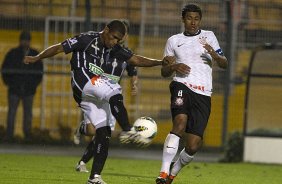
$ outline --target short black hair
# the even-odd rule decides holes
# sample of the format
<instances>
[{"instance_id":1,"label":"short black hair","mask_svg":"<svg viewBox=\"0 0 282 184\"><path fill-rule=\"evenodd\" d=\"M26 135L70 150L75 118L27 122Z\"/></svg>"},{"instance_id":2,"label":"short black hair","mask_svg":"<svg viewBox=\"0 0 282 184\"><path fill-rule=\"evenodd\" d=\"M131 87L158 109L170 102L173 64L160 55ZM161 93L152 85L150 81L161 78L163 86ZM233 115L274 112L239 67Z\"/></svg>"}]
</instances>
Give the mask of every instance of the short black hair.
<instances>
[{"instance_id":1,"label":"short black hair","mask_svg":"<svg viewBox=\"0 0 282 184\"><path fill-rule=\"evenodd\" d=\"M29 31L24 30L24 31L21 32L19 39L22 40L29 40L30 42L31 38L31 35Z\"/></svg>"},{"instance_id":2,"label":"short black hair","mask_svg":"<svg viewBox=\"0 0 282 184\"><path fill-rule=\"evenodd\" d=\"M184 6L182 10L182 18L185 18L186 13L189 12L198 12L200 16L200 20L202 17L202 11L200 7L198 5L194 4L188 4Z\"/></svg>"},{"instance_id":3,"label":"short black hair","mask_svg":"<svg viewBox=\"0 0 282 184\"><path fill-rule=\"evenodd\" d=\"M110 21L107 25L107 28L108 26L110 32L118 32L124 35L125 35L126 31L126 28L124 24L121 20L114 20Z\"/></svg>"}]
</instances>

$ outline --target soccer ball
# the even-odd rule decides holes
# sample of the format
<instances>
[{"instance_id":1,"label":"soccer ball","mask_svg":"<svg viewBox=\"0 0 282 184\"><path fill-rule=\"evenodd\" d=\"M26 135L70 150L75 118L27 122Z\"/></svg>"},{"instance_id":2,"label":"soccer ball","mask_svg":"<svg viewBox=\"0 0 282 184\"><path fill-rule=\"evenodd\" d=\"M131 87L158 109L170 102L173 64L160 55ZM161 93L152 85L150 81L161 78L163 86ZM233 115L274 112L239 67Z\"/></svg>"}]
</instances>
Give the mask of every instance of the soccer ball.
<instances>
[{"instance_id":1,"label":"soccer ball","mask_svg":"<svg viewBox=\"0 0 282 184\"><path fill-rule=\"evenodd\" d=\"M152 118L148 117L140 117L134 122L133 126L136 132L137 131L142 137L147 138L152 140L156 135L157 133L157 125L155 121Z\"/></svg>"}]
</instances>

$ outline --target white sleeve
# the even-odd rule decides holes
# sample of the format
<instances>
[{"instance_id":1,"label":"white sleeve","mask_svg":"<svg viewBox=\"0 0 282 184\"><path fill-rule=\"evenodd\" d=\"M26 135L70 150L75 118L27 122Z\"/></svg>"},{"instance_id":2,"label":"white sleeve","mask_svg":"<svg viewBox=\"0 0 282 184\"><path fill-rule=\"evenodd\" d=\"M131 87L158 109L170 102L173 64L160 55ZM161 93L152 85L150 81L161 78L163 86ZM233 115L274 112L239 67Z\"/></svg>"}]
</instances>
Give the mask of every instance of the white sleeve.
<instances>
[{"instance_id":1,"label":"white sleeve","mask_svg":"<svg viewBox=\"0 0 282 184\"><path fill-rule=\"evenodd\" d=\"M212 31L211 34L211 40L209 42L211 43L209 43L212 47L219 55L223 55L223 52L219 45L218 41L214 33Z\"/></svg>"},{"instance_id":2,"label":"white sleeve","mask_svg":"<svg viewBox=\"0 0 282 184\"><path fill-rule=\"evenodd\" d=\"M209 44L213 47L214 50L220 49L220 47L217 39L214 33L212 31L211 33L211 39Z\"/></svg>"},{"instance_id":3,"label":"white sleeve","mask_svg":"<svg viewBox=\"0 0 282 184\"><path fill-rule=\"evenodd\" d=\"M174 50L172 44L172 40L173 39L169 38L166 43L164 52L164 56L174 56Z\"/></svg>"}]
</instances>

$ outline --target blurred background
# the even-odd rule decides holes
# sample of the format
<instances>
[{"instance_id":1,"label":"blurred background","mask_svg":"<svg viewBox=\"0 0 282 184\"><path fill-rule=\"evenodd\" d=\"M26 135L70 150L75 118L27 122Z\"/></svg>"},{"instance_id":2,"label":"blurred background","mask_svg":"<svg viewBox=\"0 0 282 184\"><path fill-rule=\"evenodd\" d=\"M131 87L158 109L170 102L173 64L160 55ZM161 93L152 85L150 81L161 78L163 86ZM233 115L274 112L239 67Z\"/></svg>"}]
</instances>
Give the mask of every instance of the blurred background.
<instances>
[{"instance_id":1,"label":"blurred background","mask_svg":"<svg viewBox=\"0 0 282 184\"><path fill-rule=\"evenodd\" d=\"M8 50L18 45L19 35L22 30L30 30L32 35L31 46L40 51L55 43L61 42L65 39L89 30L101 31L110 19L126 19L130 24L130 34L127 45L135 53L150 57L161 59L166 40L172 35L183 31L181 16L181 9L186 3L197 2L202 8L203 13L202 24L202 29L212 30L218 38L219 43L230 63L228 70L221 70L215 67L213 75L213 82L214 90L212 98L212 111L204 138L204 146L208 148L222 148L226 142L228 136L234 132L242 133L245 129L246 97L250 61L254 50L266 43L275 44L282 41L282 0L208 0L196 1L174 0L38 0L0 0L0 66ZM68 61L71 55L59 55L44 62L44 72L43 81L37 89L33 109L33 118L32 125L34 134L44 135L54 140L72 141L73 133L81 119L81 113L73 99L70 83L70 67ZM140 116L150 116L158 123L158 133L153 143L158 145L162 144L171 126L169 84L172 78L160 78L160 67L138 69L139 81L139 92L136 97L130 96L130 79L125 75L121 83L129 116L132 123ZM263 105L268 107L267 120L275 117L274 129L282 129L280 115L282 111L281 100L281 75L282 71L281 64L278 69L273 61L268 74L272 72L271 68L276 68L276 82L272 83L268 81L261 85L257 81L253 96L262 89L268 89L253 100L264 99L263 94L272 94L271 89L276 86L274 93L278 94L271 103L278 103L274 107L266 100ZM0 83L0 135L2 140L5 134L7 111L7 89L1 78ZM19 140L23 136L22 129L22 108L20 105L16 119L16 134ZM279 56L271 53L263 61L272 60ZM252 108L256 108L256 103L252 103ZM260 122L265 125L270 125L266 122ZM282 137L282 131L277 134ZM254 125L254 129L261 128ZM253 112L255 117L258 112ZM63 59L67 62L59 62Z\"/></svg>"}]
</instances>

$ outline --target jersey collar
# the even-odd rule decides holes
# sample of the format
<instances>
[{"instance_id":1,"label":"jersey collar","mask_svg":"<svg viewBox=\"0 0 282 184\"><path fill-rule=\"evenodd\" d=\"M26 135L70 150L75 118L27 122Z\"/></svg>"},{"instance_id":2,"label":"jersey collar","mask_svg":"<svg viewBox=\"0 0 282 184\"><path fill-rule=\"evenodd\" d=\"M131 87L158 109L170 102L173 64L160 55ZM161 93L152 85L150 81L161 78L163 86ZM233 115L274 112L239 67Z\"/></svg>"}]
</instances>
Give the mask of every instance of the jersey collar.
<instances>
[{"instance_id":1,"label":"jersey collar","mask_svg":"<svg viewBox=\"0 0 282 184\"><path fill-rule=\"evenodd\" d=\"M194 34L190 34L186 32L183 32L184 35L190 37L191 36L195 36L200 34L201 33L201 29L200 29Z\"/></svg>"}]
</instances>

